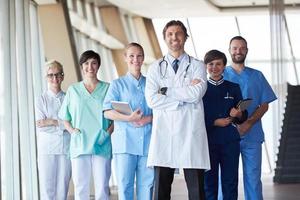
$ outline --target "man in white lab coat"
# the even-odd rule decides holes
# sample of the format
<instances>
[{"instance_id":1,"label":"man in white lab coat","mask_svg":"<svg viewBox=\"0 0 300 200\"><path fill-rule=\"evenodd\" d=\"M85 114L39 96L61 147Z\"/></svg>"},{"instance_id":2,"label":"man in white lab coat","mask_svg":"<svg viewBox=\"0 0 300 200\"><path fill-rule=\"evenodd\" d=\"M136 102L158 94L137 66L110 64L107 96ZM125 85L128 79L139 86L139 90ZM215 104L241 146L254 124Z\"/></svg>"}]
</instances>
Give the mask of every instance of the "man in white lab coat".
<instances>
[{"instance_id":1,"label":"man in white lab coat","mask_svg":"<svg viewBox=\"0 0 300 200\"><path fill-rule=\"evenodd\" d=\"M171 187L173 180L175 168L183 168L186 182L188 190L189 200L204 200L204 170L210 168L206 128L205 127L203 105L202 98L206 91L207 86L206 79L206 71L204 63L188 55L184 50L184 46L188 36L186 28L181 21L172 20L168 22L163 30L164 39L168 47L168 54L151 65L147 74L145 93L146 99L149 107L153 109L153 125L147 165L150 167L155 166L155 200L166 200L170 199Z\"/></svg>"}]
</instances>

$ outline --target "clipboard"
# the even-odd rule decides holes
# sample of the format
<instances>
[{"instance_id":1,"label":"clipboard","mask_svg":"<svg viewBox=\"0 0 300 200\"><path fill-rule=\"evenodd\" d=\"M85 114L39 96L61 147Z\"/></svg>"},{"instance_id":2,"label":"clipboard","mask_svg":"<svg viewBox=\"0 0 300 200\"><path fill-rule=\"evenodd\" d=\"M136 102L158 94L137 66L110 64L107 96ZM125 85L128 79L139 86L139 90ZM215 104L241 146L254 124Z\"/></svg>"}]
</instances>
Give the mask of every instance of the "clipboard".
<instances>
[{"instance_id":1,"label":"clipboard","mask_svg":"<svg viewBox=\"0 0 300 200\"><path fill-rule=\"evenodd\" d=\"M111 101L112 108L117 111L123 114L129 115L133 112L128 102L116 101Z\"/></svg>"},{"instance_id":2,"label":"clipboard","mask_svg":"<svg viewBox=\"0 0 300 200\"><path fill-rule=\"evenodd\" d=\"M252 102L252 99L251 98L247 98L247 99L240 100L236 107L240 109L242 111L246 110Z\"/></svg>"}]
</instances>

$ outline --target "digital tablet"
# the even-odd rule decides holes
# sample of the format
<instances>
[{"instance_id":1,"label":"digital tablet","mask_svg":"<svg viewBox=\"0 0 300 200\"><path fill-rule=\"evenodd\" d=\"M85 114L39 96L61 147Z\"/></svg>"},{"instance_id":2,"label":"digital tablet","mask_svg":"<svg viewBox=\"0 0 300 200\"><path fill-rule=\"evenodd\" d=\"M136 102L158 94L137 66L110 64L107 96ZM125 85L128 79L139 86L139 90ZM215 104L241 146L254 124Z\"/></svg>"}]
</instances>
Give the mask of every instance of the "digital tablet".
<instances>
[{"instance_id":1,"label":"digital tablet","mask_svg":"<svg viewBox=\"0 0 300 200\"><path fill-rule=\"evenodd\" d=\"M239 102L237 106L237 108L238 108L242 111L246 110L252 102L252 99L248 98L246 99L244 99L240 101Z\"/></svg>"},{"instance_id":2,"label":"digital tablet","mask_svg":"<svg viewBox=\"0 0 300 200\"><path fill-rule=\"evenodd\" d=\"M116 101L111 101L112 107L115 110L123 114L129 115L133 112L128 102Z\"/></svg>"}]
</instances>

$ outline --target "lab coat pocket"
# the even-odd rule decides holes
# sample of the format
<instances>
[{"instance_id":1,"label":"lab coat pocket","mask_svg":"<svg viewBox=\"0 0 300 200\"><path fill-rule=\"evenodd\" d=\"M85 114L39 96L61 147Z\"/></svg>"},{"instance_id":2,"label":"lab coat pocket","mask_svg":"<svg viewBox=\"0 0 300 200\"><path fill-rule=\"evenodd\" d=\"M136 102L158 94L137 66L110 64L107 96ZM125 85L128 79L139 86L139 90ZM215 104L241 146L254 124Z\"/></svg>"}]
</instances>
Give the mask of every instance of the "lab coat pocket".
<instances>
[{"instance_id":1,"label":"lab coat pocket","mask_svg":"<svg viewBox=\"0 0 300 200\"><path fill-rule=\"evenodd\" d=\"M203 130L205 128L205 124L203 112L203 109L202 109L195 105L191 112L191 117L189 126L190 126L193 134L199 135L199 130Z\"/></svg>"}]
</instances>

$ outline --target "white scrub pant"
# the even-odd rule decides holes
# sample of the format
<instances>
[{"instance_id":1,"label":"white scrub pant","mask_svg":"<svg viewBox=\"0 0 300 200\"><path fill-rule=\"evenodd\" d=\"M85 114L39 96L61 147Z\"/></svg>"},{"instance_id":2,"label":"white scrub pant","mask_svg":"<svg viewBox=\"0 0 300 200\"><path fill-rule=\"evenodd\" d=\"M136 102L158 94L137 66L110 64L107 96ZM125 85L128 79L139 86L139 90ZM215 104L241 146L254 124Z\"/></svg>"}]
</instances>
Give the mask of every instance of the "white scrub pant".
<instances>
[{"instance_id":1,"label":"white scrub pant","mask_svg":"<svg viewBox=\"0 0 300 200\"><path fill-rule=\"evenodd\" d=\"M109 200L109 181L111 174L111 159L107 159L101 156L95 155L81 155L81 156L71 159L72 165L72 174L74 185L74 192L75 200L86 200L90 199L90 182L91 174L93 173L94 184L95 196L95 200Z\"/></svg>"},{"instance_id":2,"label":"white scrub pant","mask_svg":"<svg viewBox=\"0 0 300 200\"><path fill-rule=\"evenodd\" d=\"M262 144L259 142L246 142L242 139L240 143L240 148L242 157L243 169L243 178L244 186L245 200L263 200L262 189L261 175L262 153Z\"/></svg>"},{"instance_id":3,"label":"white scrub pant","mask_svg":"<svg viewBox=\"0 0 300 200\"><path fill-rule=\"evenodd\" d=\"M66 200L67 198L69 183L71 176L71 164L70 159L68 159L66 155L56 155L39 155L38 158L39 181L40 189L40 199L45 200Z\"/></svg>"},{"instance_id":4,"label":"white scrub pant","mask_svg":"<svg viewBox=\"0 0 300 200\"><path fill-rule=\"evenodd\" d=\"M114 154L114 158L117 178L118 188L118 200L134 200L134 182L136 176L136 192L137 200L152 200L153 193L154 177L154 168L147 168L146 163L147 165L147 156L141 156L129 154Z\"/></svg>"}]
</instances>

